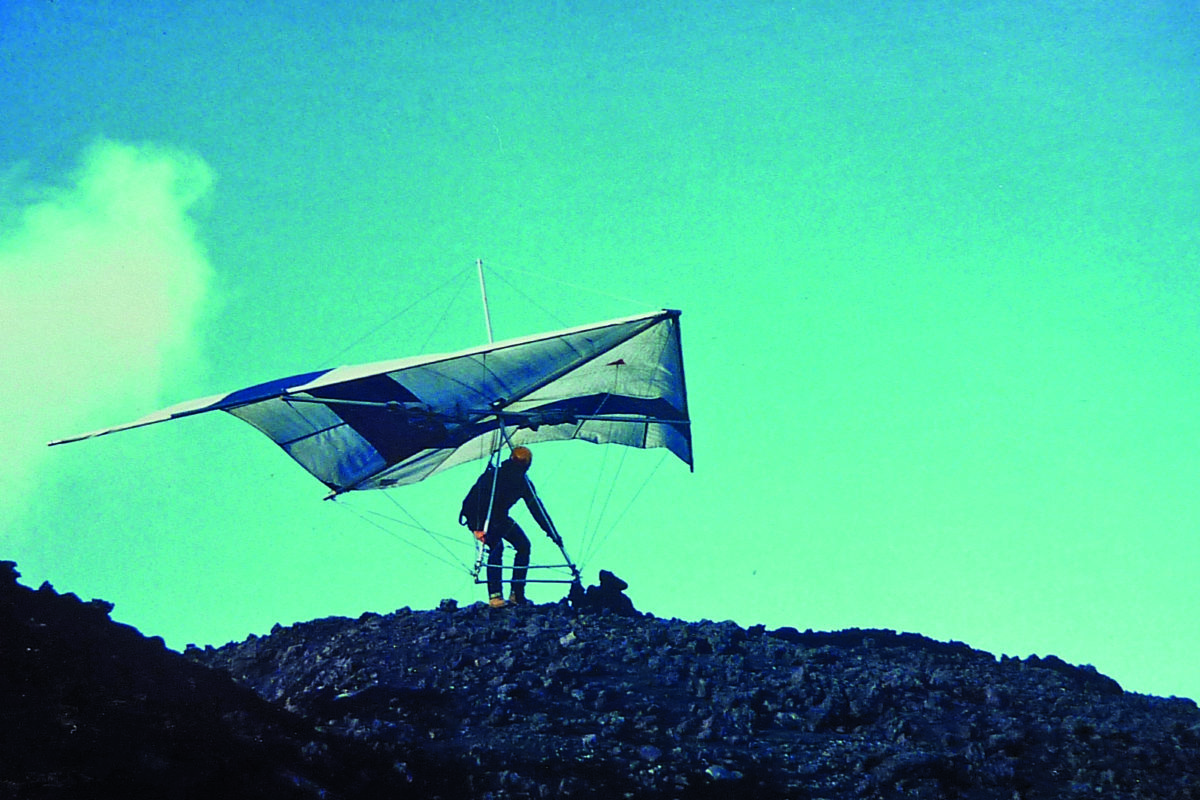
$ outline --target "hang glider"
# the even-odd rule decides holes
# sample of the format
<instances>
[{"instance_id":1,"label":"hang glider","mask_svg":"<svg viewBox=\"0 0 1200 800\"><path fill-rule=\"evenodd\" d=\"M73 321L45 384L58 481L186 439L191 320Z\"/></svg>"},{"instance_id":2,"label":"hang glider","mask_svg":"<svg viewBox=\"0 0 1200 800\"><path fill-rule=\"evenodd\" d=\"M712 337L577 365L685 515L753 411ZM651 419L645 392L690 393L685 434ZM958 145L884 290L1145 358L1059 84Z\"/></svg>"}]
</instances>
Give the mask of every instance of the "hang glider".
<instances>
[{"instance_id":1,"label":"hang glider","mask_svg":"<svg viewBox=\"0 0 1200 800\"><path fill-rule=\"evenodd\" d=\"M225 411L255 426L336 495L353 490L379 489L415 483L447 468L492 455L498 429L513 445L572 439L645 448L665 448L692 467L692 447L677 310L666 310L490 344L450 354L419 356L367 365L334 368L279 379L230 393L181 403L132 422L53 442L57 445L211 411Z\"/></svg>"}]
</instances>

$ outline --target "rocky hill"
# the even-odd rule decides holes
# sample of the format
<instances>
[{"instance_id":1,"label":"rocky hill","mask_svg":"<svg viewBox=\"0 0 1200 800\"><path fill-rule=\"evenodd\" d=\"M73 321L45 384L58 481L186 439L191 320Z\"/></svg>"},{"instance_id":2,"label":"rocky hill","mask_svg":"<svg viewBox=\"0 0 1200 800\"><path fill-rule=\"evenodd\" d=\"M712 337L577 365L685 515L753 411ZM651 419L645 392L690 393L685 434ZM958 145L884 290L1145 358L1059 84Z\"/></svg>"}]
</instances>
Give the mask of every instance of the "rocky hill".
<instances>
[{"instance_id":1,"label":"rocky hill","mask_svg":"<svg viewBox=\"0 0 1200 800\"><path fill-rule=\"evenodd\" d=\"M1091 668L1073 666L1055 658L999 659L970 647L892 631L855 630L827 633L664 619L638 613L620 591L594 592L562 603L493 610L481 604L317 620L224 646L177 653L108 618L108 604L21 586L11 562L0 562L0 703L5 710L0 765L0 798L136 797L707 798L1200 798L1200 712L1192 701L1133 695Z\"/></svg>"}]
</instances>

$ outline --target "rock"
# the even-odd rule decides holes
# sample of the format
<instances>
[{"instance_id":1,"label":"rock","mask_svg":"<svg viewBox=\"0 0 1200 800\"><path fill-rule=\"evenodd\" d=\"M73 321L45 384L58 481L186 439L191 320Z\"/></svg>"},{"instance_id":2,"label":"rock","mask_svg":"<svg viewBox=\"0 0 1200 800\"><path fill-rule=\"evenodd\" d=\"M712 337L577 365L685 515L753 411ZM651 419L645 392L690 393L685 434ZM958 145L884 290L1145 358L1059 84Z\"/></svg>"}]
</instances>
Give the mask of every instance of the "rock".
<instances>
[{"instance_id":1,"label":"rock","mask_svg":"<svg viewBox=\"0 0 1200 800\"><path fill-rule=\"evenodd\" d=\"M631 601L624 593L629 584L605 569L599 572L600 585L588 587L586 591L577 583L572 585L569 596L570 605L579 610L595 612L607 611L624 616L639 616Z\"/></svg>"},{"instance_id":2,"label":"rock","mask_svg":"<svg viewBox=\"0 0 1200 800\"><path fill-rule=\"evenodd\" d=\"M651 762L657 761L662 755L662 751L658 748L651 745L644 745L638 749L638 756L644 760Z\"/></svg>"},{"instance_id":3,"label":"rock","mask_svg":"<svg viewBox=\"0 0 1200 800\"><path fill-rule=\"evenodd\" d=\"M730 770L720 765L714 765L707 768L705 772L709 777L715 781L730 781L739 780L744 776L739 772Z\"/></svg>"}]
</instances>

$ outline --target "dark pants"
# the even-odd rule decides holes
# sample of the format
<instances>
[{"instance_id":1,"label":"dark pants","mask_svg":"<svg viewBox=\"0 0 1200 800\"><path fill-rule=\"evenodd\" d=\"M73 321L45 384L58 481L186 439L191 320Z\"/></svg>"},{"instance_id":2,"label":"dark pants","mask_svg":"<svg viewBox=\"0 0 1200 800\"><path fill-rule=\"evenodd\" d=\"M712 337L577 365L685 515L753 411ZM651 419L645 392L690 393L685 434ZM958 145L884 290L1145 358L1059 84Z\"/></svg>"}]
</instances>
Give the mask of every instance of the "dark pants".
<instances>
[{"instance_id":1,"label":"dark pants","mask_svg":"<svg viewBox=\"0 0 1200 800\"><path fill-rule=\"evenodd\" d=\"M518 597L523 597L528 566L530 559L531 544L527 536L516 522L508 516L502 520L492 522L485 543L488 549L487 583L489 595L503 594L503 581L501 567L504 547L503 542L508 541L515 550L511 583L512 592Z\"/></svg>"}]
</instances>

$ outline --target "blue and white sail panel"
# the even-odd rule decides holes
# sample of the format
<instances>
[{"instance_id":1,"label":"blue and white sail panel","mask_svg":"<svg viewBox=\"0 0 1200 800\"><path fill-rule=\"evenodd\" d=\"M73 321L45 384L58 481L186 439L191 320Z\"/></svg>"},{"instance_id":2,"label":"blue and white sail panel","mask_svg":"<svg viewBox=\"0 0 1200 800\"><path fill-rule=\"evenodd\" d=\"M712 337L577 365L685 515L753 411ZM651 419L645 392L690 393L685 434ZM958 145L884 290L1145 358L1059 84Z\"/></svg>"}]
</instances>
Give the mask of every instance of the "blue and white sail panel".
<instances>
[{"instance_id":1,"label":"blue and white sail panel","mask_svg":"<svg viewBox=\"0 0 1200 800\"><path fill-rule=\"evenodd\" d=\"M540 416L550 420L560 415L577 421L554 425L547 430L522 430L514 438L519 444L556 439L577 439L599 443L614 443L643 448L666 447L691 466L691 444L678 322L677 316L668 317L577 368L561 380L530 394L509 407L508 411L528 413L534 421Z\"/></svg>"},{"instance_id":2,"label":"blue and white sail panel","mask_svg":"<svg viewBox=\"0 0 1200 800\"><path fill-rule=\"evenodd\" d=\"M677 311L663 311L487 345L451 354L423 356L308 373L180 405L130 423L61 441L71 441L212 410L225 410L259 429L335 493L413 483L444 469L489 455L502 425L516 444L568 439L642 447L666 447L691 466L691 443Z\"/></svg>"},{"instance_id":3,"label":"blue and white sail panel","mask_svg":"<svg viewBox=\"0 0 1200 800\"><path fill-rule=\"evenodd\" d=\"M443 444L399 462L354 488L384 487L415 482L431 474L490 455L498 426L505 425L515 445L569 439L643 447L666 447L691 466L691 444L677 312L667 311L502 343L390 373L390 377L403 384L452 423Z\"/></svg>"}]
</instances>

